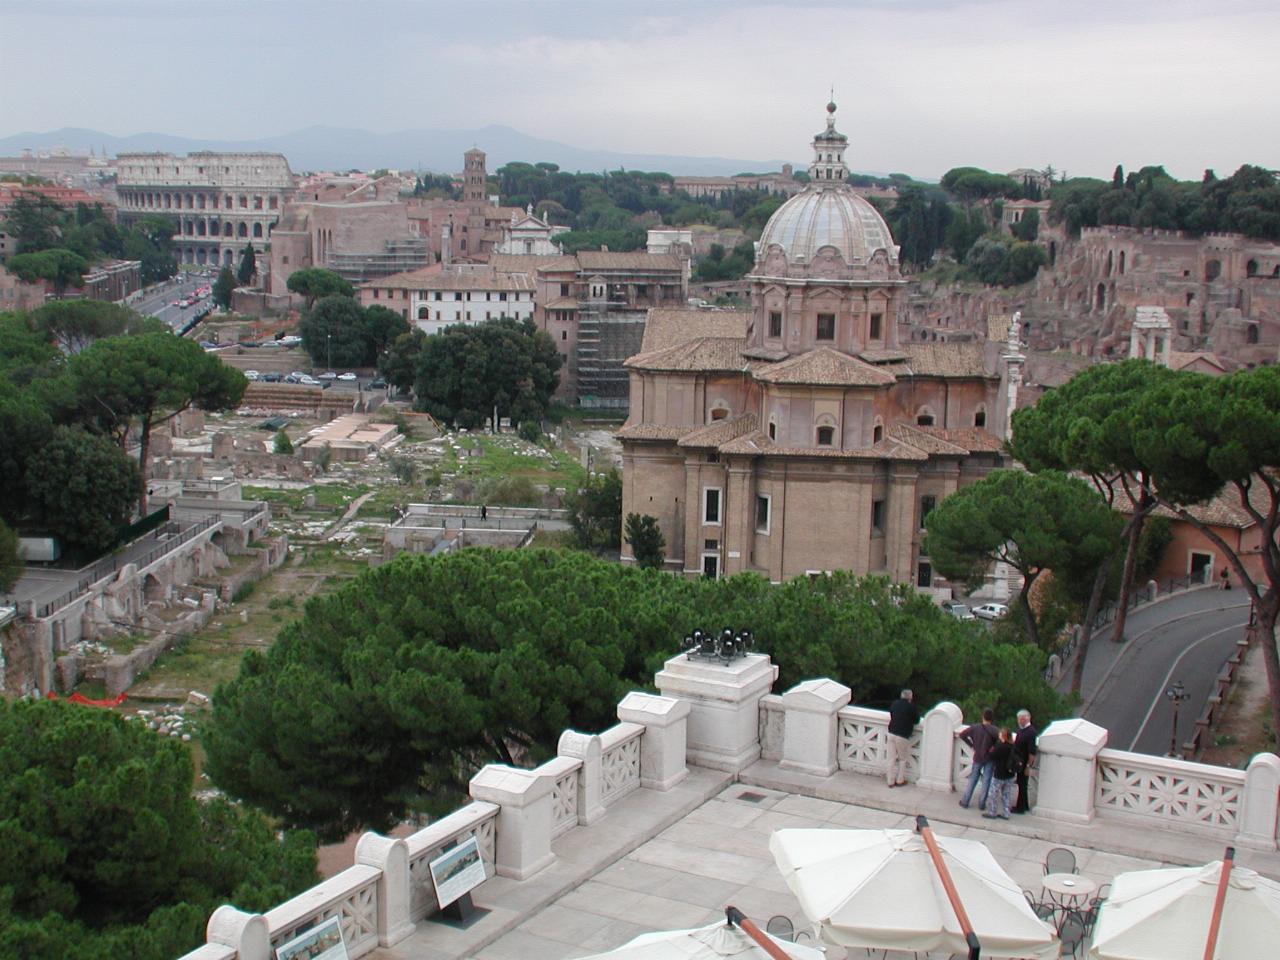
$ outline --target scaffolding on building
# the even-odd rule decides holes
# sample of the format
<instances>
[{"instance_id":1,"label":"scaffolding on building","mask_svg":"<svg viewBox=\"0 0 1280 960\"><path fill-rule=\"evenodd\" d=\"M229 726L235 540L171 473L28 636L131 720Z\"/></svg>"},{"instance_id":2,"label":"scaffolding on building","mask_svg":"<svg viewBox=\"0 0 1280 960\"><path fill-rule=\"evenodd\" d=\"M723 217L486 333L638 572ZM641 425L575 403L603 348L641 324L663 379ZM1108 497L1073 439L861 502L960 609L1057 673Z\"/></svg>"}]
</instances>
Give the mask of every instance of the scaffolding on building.
<instances>
[{"instance_id":1,"label":"scaffolding on building","mask_svg":"<svg viewBox=\"0 0 1280 960\"><path fill-rule=\"evenodd\" d=\"M324 262L326 268L355 283L373 280L424 267L430 262L429 244L427 238L412 238L400 240L387 241L384 251L373 253L329 253Z\"/></svg>"},{"instance_id":2,"label":"scaffolding on building","mask_svg":"<svg viewBox=\"0 0 1280 960\"><path fill-rule=\"evenodd\" d=\"M627 358L639 352L643 338L647 312L628 307L625 301L583 300L578 311L577 347L572 360L576 376L579 405L587 407L625 409L629 401L629 375L623 364Z\"/></svg>"}]
</instances>

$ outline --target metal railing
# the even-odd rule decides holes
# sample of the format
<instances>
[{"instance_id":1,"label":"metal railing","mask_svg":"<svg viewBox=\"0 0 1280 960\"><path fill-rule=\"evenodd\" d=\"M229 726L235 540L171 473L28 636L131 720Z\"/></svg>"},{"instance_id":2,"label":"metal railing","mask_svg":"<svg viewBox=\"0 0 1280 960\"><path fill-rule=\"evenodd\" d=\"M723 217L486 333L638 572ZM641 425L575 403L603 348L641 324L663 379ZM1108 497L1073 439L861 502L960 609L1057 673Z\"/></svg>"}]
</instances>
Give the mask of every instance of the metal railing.
<instances>
[{"instance_id":1,"label":"metal railing","mask_svg":"<svg viewBox=\"0 0 1280 960\"><path fill-rule=\"evenodd\" d=\"M155 547L139 557L131 557L124 553L106 558L90 567L87 573L80 578L75 586L53 600L35 607L35 618L43 618L64 607L88 592L93 585L127 565L133 564L140 569L149 565L186 543L215 525L221 523L221 515L215 513L185 530L179 530L177 524L168 524L160 531L162 535L171 527L175 528L170 538L159 542Z\"/></svg>"}]
</instances>

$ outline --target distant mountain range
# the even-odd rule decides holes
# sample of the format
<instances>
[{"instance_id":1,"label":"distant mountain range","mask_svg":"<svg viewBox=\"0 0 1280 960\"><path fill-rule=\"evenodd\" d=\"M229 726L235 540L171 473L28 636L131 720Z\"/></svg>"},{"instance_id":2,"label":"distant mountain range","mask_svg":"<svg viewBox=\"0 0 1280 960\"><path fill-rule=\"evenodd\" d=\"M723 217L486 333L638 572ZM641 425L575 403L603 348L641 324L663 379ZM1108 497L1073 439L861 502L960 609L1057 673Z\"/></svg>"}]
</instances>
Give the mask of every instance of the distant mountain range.
<instances>
[{"instance_id":1,"label":"distant mountain range","mask_svg":"<svg viewBox=\"0 0 1280 960\"><path fill-rule=\"evenodd\" d=\"M186 138L162 133L141 133L121 137L83 128L64 128L43 133L27 132L0 138L0 156L18 156L22 150L46 151L64 147L74 153L105 150L111 156L122 152L157 151L185 154L194 151L268 151L284 153L294 171L327 170L421 169L444 173L462 170L462 153L475 146L485 151L490 172L510 161L551 162L570 172L627 169L689 175L730 175L743 172L779 171L784 161L628 153L587 149L530 136L507 126L493 125L473 130L406 130L381 134L357 129L314 126L273 137L236 141Z\"/></svg>"}]
</instances>

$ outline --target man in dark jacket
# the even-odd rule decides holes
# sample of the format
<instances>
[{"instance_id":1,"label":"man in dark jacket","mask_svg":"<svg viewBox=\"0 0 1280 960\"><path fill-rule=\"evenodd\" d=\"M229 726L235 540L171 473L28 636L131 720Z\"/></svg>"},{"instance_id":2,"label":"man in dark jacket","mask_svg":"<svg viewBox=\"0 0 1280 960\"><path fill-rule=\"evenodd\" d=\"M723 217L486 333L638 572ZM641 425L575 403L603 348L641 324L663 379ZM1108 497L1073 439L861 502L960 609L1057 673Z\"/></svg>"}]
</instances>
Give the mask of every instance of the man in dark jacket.
<instances>
[{"instance_id":1,"label":"man in dark jacket","mask_svg":"<svg viewBox=\"0 0 1280 960\"><path fill-rule=\"evenodd\" d=\"M913 692L909 689L903 689L899 698L890 705L888 729L888 764L886 775L888 786L895 787L907 784L906 774L909 757L909 741L919 720L919 713L913 702Z\"/></svg>"},{"instance_id":2,"label":"man in dark jacket","mask_svg":"<svg viewBox=\"0 0 1280 960\"><path fill-rule=\"evenodd\" d=\"M985 810L992 777L992 768L989 758L991 749L998 739L999 730L994 724L994 711L990 708L985 708L982 714L982 722L968 726L958 733L957 737L972 748L972 766L967 785L959 805L964 808L968 808L976 786L981 782L982 787L978 803L980 808Z\"/></svg>"},{"instance_id":3,"label":"man in dark jacket","mask_svg":"<svg viewBox=\"0 0 1280 960\"><path fill-rule=\"evenodd\" d=\"M1029 812L1028 778L1030 770L1036 762L1038 732L1031 722L1031 716L1029 710L1023 709L1018 712L1017 717L1018 729L1014 737L1014 762L1016 767L1017 799L1011 813L1024 814Z\"/></svg>"}]
</instances>

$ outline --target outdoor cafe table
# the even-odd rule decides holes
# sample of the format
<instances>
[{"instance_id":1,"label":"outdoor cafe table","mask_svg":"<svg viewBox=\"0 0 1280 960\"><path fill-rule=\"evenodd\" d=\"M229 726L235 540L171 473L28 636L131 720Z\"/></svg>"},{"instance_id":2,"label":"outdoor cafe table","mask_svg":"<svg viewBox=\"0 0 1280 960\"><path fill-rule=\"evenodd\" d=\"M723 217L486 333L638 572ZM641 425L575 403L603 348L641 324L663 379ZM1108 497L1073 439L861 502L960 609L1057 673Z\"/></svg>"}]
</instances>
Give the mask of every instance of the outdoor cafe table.
<instances>
[{"instance_id":1,"label":"outdoor cafe table","mask_svg":"<svg viewBox=\"0 0 1280 960\"><path fill-rule=\"evenodd\" d=\"M1063 910L1079 909L1088 905L1089 900L1096 895L1098 884L1088 878L1072 873L1055 873L1043 876L1042 887L1054 904Z\"/></svg>"}]
</instances>

